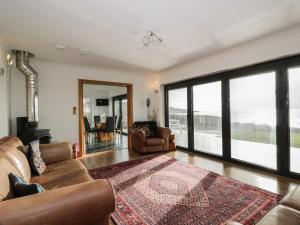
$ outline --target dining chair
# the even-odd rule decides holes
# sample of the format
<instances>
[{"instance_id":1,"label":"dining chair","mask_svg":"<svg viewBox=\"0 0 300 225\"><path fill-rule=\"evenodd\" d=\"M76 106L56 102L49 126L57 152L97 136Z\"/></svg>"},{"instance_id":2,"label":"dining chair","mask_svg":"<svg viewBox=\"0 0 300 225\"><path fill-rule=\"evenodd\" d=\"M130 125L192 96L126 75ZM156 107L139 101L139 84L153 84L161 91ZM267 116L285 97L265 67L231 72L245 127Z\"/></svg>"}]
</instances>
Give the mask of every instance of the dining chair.
<instances>
[{"instance_id":1,"label":"dining chair","mask_svg":"<svg viewBox=\"0 0 300 225\"><path fill-rule=\"evenodd\" d=\"M96 115L95 117L94 115L94 127L96 128L97 127L97 123L101 123L101 119L100 115Z\"/></svg>"},{"instance_id":2,"label":"dining chair","mask_svg":"<svg viewBox=\"0 0 300 225\"><path fill-rule=\"evenodd\" d=\"M107 134L115 132L114 131L114 118L113 116L109 116L107 117L106 118L106 123L105 127L102 131L106 133L106 140L107 138Z\"/></svg>"},{"instance_id":3,"label":"dining chair","mask_svg":"<svg viewBox=\"0 0 300 225\"><path fill-rule=\"evenodd\" d=\"M91 134L96 134L96 136L99 130L95 128L91 128L90 125L89 121L88 121L87 117L84 117L84 121L85 133L85 139L88 144L90 144L91 143L90 138L91 138Z\"/></svg>"},{"instance_id":4,"label":"dining chair","mask_svg":"<svg viewBox=\"0 0 300 225\"><path fill-rule=\"evenodd\" d=\"M122 115L119 115L118 122L117 121L117 126L115 128L115 133L122 135Z\"/></svg>"}]
</instances>

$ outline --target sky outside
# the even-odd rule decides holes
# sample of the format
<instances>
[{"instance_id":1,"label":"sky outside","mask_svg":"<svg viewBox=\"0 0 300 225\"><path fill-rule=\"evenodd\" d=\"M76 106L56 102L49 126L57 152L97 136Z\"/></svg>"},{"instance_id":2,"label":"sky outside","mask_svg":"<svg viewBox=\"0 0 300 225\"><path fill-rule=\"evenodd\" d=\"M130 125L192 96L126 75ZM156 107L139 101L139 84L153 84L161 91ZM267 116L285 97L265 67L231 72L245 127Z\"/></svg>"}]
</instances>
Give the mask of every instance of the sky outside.
<instances>
[{"instance_id":1,"label":"sky outside","mask_svg":"<svg viewBox=\"0 0 300 225\"><path fill-rule=\"evenodd\" d=\"M253 122L261 124L268 124L274 126L276 123L276 103L275 94L276 90L275 77L275 72L270 72L230 80L230 95L231 117L232 122ZM198 85L193 87L194 108L195 114L200 114L221 116L221 82L215 82L211 83ZM291 111L290 115L291 123L300 126L300 94L299 90L300 82L300 67L289 69L289 77L290 99ZM182 109L187 109L187 89L185 88L178 89L169 91L169 106L172 107Z\"/></svg>"}]
</instances>

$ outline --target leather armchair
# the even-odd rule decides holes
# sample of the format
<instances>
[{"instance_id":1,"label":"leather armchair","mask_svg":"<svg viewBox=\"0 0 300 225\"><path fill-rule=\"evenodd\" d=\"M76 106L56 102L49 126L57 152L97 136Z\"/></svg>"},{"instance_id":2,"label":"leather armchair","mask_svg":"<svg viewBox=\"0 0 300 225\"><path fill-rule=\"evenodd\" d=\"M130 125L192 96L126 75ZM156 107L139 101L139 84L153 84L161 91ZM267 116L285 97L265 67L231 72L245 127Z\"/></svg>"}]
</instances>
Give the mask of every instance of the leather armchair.
<instances>
[{"instance_id":1,"label":"leather armchair","mask_svg":"<svg viewBox=\"0 0 300 225\"><path fill-rule=\"evenodd\" d=\"M132 137L132 146L134 150L140 153L147 153L156 152L169 151L169 138L171 134L171 130L169 128L161 127L157 126L153 132L155 134L151 137L146 137L146 135L144 131L138 128L131 128L130 130ZM140 125L142 122L139 122ZM147 122L144 122L145 123L147 124Z\"/></svg>"}]
</instances>

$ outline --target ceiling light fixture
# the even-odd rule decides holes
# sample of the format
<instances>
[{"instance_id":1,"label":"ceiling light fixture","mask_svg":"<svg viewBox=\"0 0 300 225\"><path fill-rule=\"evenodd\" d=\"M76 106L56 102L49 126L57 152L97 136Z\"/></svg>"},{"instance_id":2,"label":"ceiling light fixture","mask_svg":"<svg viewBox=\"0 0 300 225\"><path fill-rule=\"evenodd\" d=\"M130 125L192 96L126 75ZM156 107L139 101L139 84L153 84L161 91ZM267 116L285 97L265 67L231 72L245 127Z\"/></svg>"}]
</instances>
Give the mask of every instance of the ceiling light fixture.
<instances>
[{"instance_id":1,"label":"ceiling light fixture","mask_svg":"<svg viewBox=\"0 0 300 225\"><path fill-rule=\"evenodd\" d=\"M163 39L161 38L152 31L148 31L144 37L143 36L142 42L144 47L148 47L153 44L158 44L162 43Z\"/></svg>"}]
</instances>

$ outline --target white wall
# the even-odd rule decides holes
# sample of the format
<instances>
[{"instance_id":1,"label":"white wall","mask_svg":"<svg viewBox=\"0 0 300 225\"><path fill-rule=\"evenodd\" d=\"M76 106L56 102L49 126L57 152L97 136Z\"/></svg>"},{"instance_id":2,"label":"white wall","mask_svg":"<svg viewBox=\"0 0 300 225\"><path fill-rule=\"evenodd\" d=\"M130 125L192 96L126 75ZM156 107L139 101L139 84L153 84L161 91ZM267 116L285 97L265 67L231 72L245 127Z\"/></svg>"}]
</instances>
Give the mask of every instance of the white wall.
<instances>
[{"instance_id":1,"label":"white wall","mask_svg":"<svg viewBox=\"0 0 300 225\"><path fill-rule=\"evenodd\" d=\"M122 71L100 68L96 68L50 62L41 60L32 60L31 64L39 74L39 128L50 128L54 140L59 140L78 141L79 135L78 115L72 115L72 106L78 107L78 79L86 79L132 83L133 85L133 120L143 120L147 118L146 111L146 106L145 102L147 97L153 98L154 95L149 84L152 78L143 74L136 72ZM16 127L15 118L18 116L26 116L25 104L26 100L25 95L25 77L15 68L13 68L12 75L12 106L13 130L13 134L16 134Z\"/></svg>"},{"instance_id":2,"label":"white wall","mask_svg":"<svg viewBox=\"0 0 300 225\"><path fill-rule=\"evenodd\" d=\"M179 66L170 69L159 73L159 77L161 84L166 84L195 77L203 76L209 74L245 66L278 58L286 56L300 53L300 27L296 27L296 28L262 38L216 54ZM159 96L160 116L160 120L161 124L164 124L164 98L163 87L161 87L161 91Z\"/></svg>"},{"instance_id":3,"label":"white wall","mask_svg":"<svg viewBox=\"0 0 300 225\"><path fill-rule=\"evenodd\" d=\"M6 65L6 49L3 42L0 39L0 69L4 69L5 70L5 74L4 75L0 75L0 138L9 134L9 120L8 111L9 113L8 106L8 90L9 92L8 85L8 69Z\"/></svg>"}]
</instances>

